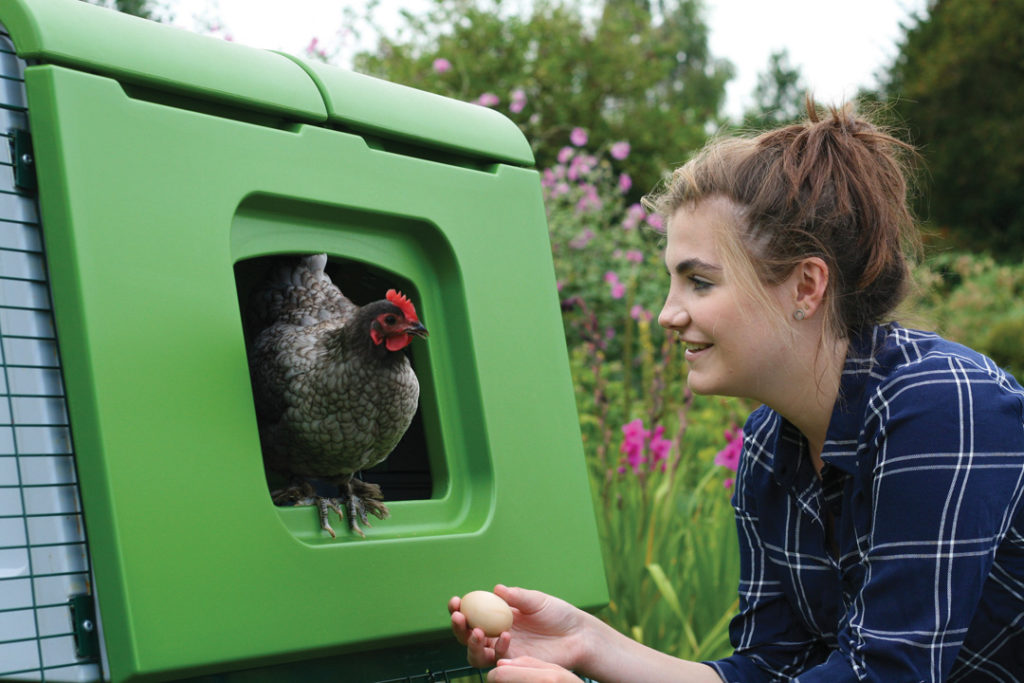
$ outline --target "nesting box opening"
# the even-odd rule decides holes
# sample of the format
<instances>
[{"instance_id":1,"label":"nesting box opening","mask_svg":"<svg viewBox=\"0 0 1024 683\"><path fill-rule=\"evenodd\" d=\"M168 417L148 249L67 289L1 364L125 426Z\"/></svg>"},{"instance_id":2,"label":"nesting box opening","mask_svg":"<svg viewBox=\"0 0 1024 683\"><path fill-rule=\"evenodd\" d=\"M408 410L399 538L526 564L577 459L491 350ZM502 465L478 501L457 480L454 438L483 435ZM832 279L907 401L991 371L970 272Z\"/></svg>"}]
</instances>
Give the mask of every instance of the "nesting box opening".
<instances>
[{"instance_id":1,"label":"nesting box opening","mask_svg":"<svg viewBox=\"0 0 1024 683\"><path fill-rule=\"evenodd\" d=\"M381 487L385 501L424 500L433 497L435 488L422 409L418 407L408 429L386 459L377 465L357 473L356 478ZM341 292L359 307L381 299L389 289L401 291L416 305L420 300L419 293L410 281L385 269L356 260L330 257L324 270ZM235 278L240 311L244 325L247 351L251 348L259 329L257 323L252 322L251 293L264 282L268 274L285 259L294 259L296 255L270 255L238 261L235 266ZM430 368L418 341L403 349L421 382ZM337 485L321 480L310 481L320 496L338 496ZM272 491L290 484L282 475L266 468L268 488ZM420 402L432 400L428 392L420 391ZM423 320L429 328L429 320Z\"/></svg>"}]
</instances>

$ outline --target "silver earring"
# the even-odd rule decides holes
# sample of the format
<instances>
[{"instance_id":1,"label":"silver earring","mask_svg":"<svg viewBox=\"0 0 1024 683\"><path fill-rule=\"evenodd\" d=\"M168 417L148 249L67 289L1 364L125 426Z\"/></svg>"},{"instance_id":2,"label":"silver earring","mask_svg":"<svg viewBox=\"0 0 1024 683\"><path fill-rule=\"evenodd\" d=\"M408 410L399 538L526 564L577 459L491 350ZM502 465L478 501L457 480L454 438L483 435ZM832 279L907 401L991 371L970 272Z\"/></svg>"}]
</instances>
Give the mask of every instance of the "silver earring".
<instances>
[{"instance_id":1,"label":"silver earring","mask_svg":"<svg viewBox=\"0 0 1024 683\"><path fill-rule=\"evenodd\" d=\"M796 309L793 314L793 318L798 321L802 321L805 317L805 312L801 309Z\"/></svg>"}]
</instances>

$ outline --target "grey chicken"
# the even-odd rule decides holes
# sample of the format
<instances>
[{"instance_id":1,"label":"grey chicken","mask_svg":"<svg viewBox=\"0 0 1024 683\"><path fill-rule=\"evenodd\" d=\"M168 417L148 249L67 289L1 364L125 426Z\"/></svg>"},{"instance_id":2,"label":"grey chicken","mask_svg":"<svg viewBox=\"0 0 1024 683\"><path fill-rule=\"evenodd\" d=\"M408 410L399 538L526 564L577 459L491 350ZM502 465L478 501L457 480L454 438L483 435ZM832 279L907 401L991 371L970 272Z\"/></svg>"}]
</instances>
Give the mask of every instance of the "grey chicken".
<instances>
[{"instance_id":1,"label":"grey chicken","mask_svg":"<svg viewBox=\"0 0 1024 683\"><path fill-rule=\"evenodd\" d=\"M379 486L355 478L355 474L384 460L406 432L417 409L419 382L403 350L416 337L428 336L411 302L400 293L389 289L385 298L359 307L342 294L325 272L326 253L295 258L273 270L264 284L252 293L248 311L258 331L249 349L249 364L265 467L290 477L292 485L271 492L274 504L311 505L318 507L322 529L336 536L328 521L329 508L348 520L349 528L363 536L359 523L367 524L367 512L383 519L389 516ZM313 478L337 484L341 494L338 498L320 496L309 482Z\"/></svg>"}]
</instances>

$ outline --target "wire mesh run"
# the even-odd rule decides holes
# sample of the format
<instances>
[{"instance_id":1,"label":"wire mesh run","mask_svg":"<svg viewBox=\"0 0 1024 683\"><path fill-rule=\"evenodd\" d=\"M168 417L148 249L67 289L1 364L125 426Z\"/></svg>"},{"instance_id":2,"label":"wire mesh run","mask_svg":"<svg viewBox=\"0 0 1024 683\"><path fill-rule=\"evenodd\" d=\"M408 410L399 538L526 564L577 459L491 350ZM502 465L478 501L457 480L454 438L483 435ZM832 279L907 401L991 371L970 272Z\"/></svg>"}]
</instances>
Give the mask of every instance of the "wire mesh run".
<instances>
[{"instance_id":1,"label":"wire mesh run","mask_svg":"<svg viewBox=\"0 0 1024 683\"><path fill-rule=\"evenodd\" d=\"M7 681L96 681L102 678L97 654L80 657L81 642L77 641L70 602L77 595L87 595L85 604L91 607L89 563L45 266L37 204L32 196L19 189L15 179L18 162L13 153L16 132L29 130L24 90L24 63L16 56L10 37L0 24L0 679Z\"/></svg>"},{"instance_id":2,"label":"wire mesh run","mask_svg":"<svg viewBox=\"0 0 1024 683\"><path fill-rule=\"evenodd\" d=\"M481 683L485 680L484 673L477 669L469 667L461 667L433 672L429 671L422 674L406 676L379 681L376 683Z\"/></svg>"}]
</instances>

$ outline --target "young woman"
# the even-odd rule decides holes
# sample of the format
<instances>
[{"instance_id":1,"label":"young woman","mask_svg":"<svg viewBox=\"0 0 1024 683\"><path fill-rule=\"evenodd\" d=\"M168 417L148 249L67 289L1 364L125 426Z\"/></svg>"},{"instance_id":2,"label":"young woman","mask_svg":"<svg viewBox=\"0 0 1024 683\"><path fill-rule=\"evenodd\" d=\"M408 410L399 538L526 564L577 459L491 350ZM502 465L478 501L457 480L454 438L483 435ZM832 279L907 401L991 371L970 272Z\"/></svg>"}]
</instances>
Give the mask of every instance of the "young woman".
<instances>
[{"instance_id":1,"label":"young woman","mask_svg":"<svg viewBox=\"0 0 1024 683\"><path fill-rule=\"evenodd\" d=\"M912 150L845 107L820 117L809 102L809 120L754 137L715 141L682 168L649 204L668 219L666 261L671 285L658 322L686 345L689 384L694 392L747 397L763 404L748 418L734 499L741 555L740 610L729 627L735 654L715 662L686 662L644 647L562 600L535 591L499 586L494 590L515 609L512 629L495 639L468 628L457 597L449 602L453 630L475 666L492 666L488 681L577 681L573 671L600 681L756 682L761 681L1024 681L1024 389L988 358L931 334L885 323L908 289L907 249L916 246L916 229L906 206L905 156Z\"/></svg>"}]
</instances>

